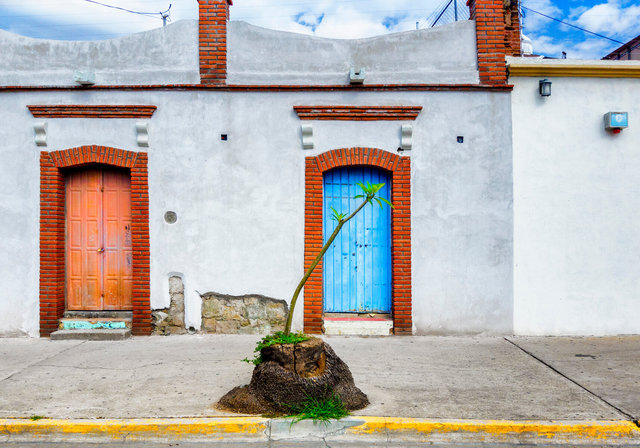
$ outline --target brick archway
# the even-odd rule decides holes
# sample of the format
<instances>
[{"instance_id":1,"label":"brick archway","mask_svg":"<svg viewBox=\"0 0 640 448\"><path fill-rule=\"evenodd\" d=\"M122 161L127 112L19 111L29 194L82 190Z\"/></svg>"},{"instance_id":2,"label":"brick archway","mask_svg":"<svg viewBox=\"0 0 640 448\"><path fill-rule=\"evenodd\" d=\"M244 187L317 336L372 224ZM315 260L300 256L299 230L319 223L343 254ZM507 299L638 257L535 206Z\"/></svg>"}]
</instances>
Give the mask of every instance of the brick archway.
<instances>
[{"instance_id":1,"label":"brick archway","mask_svg":"<svg viewBox=\"0 0 640 448\"><path fill-rule=\"evenodd\" d=\"M411 274L411 223L410 158L397 155L380 149L359 147L332 150L313 157L306 157L305 180L305 272L323 245L323 173L333 168L346 166L365 165L379 167L392 173L392 201L395 207L392 211L391 233L392 267L392 310L395 334L412 334ZM323 318L323 270L321 261L305 285L304 292L304 331L311 334L318 334L322 332Z\"/></svg>"},{"instance_id":2,"label":"brick archway","mask_svg":"<svg viewBox=\"0 0 640 448\"><path fill-rule=\"evenodd\" d=\"M150 334L151 328L150 289L149 214L148 175L147 170L147 154L108 147L91 145L50 152L41 152L40 159L40 336L47 336L57 329L58 322L65 310L65 202L64 169L91 164L101 164L129 169L131 176L131 212L132 216L133 274L132 302L133 306L133 334L140 335Z\"/></svg>"}]
</instances>

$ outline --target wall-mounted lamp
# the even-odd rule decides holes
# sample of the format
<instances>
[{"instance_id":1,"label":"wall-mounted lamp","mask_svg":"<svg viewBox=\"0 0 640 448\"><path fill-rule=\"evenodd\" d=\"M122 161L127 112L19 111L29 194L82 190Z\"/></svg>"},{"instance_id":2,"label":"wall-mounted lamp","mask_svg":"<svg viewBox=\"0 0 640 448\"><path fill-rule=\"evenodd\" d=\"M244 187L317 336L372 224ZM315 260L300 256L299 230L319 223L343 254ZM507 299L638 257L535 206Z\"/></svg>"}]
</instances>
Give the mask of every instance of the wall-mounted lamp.
<instances>
[{"instance_id":1,"label":"wall-mounted lamp","mask_svg":"<svg viewBox=\"0 0 640 448\"><path fill-rule=\"evenodd\" d=\"M548 97L551 96L551 88L552 82L545 78L545 79L539 81L539 92L540 96L544 97Z\"/></svg>"}]
</instances>

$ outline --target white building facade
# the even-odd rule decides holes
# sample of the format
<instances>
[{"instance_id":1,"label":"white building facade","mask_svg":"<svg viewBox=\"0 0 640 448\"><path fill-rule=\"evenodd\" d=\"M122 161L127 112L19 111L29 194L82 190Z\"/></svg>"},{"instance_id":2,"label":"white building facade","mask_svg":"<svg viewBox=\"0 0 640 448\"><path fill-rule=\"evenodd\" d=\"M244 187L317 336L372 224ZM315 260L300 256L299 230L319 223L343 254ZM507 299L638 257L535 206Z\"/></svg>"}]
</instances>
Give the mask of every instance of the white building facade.
<instances>
[{"instance_id":1,"label":"white building facade","mask_svg":"<svg viewBox=\"0 0 640 448\"><path fill-rule=\"evenodd\" d=\"M515 87L512 93L514 176L514 330L518 334L541 335L595 335L636 334L640 332L640 325L634 315L640 295L640 234L638 226L640 209L640 180L637 174L640 167L640 131L636 125L640 112L640 63L636 61L591 61L547 60L531 58L508 58L510 81ZM610 112L627 113L628 127L606 130L604 116ZM539 94L540 80L551 81L551 95L546 97Z\"/></svg>"},{"instance_id":2,"label":"white building facade","mask_svg":"<svg viewBox=\"0 0 640 448\"><path fill-rule=\"evenodd\" d=\"M638 333L639 327L620 309L633 303L638 284L631 274L634 214L632 191L619 202L607 202L610 189L627 185L617 174L608 178L606 191L589 176L569 176L574 189L587 189L618 218L594 224L589 233L573 232L594 203L573 210L558 194L563 175L537 183L558 169L551 158L529 160L545 134L523 126L535 114L566 105L553 95L542 110L530 88L532 78L513 77L507 82L505 55L518 52L490 35L485 23L503 17L501 37L514 36L513 7L505 9L502 1L471 3L472 20L428 29L358 40L331 40L263 29L240 22L228 22L228 0L200 0L200 19L111 41L91 42L42 41L0 32L0 43L7 57L0 61L0 105L2 146L0 218L3 246L0 270L5 282L0 298L0 335L48 336L68 310L132 312L134 335L152 332L151 312L170 307L169 279L179 277L184 289L184 327L203 330L202 294L210 291L233 296L252 294L289 301L296 284L326 237L329 222L326 213L332 177L359 174L385 180L394 208L383 226L382 246L366 236L373 227L363 217L362 232L347 230L348 246L334 255L373 275L363 279L386 294L386 305L376 305L366 296L355 306L348 304L349 291L359 291L360 274L345 269L344 280L325 262L310 278L295 314L294 328L318 334L332 315L388 320L394 334L601 334ZM602 241L613 246L612 259L597 260L594 246L553 261L562 239L577 248L581 237L590 241L603 226L621 232ZM585 168L589 174L603 162L633 178L633 127L623 131L624 153L602 162L596 152ZM329 308L327 296L336 284L346 289L345 304ZM602 108L627 108L634 117L631 97L635 80L620 81L630 101ZM125 228L122 239L110 245L111 227ZM577 154L553 153L568 168ZM388 262L376 262L381 247L388 251ZM576 142L589 138L572 124ZM92 287L99 301L82 301ZM546 226L560 211L567 217ZM619 280L618 291L603 292Z\"/></svg>"}]
</instances>

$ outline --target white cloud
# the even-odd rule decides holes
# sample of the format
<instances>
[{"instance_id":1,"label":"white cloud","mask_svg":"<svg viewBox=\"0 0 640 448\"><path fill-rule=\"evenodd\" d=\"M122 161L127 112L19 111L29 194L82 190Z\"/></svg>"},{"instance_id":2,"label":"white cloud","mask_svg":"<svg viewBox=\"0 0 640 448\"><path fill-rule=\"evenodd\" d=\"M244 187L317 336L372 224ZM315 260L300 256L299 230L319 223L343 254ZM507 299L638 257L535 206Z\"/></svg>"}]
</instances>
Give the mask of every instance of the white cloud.
<instances>
[{"instance_id":1,"label":"white cloud","mask_svg":"<svg viewBox=\"0 0 640 448\"><path fill-rule=\"evenodd\" d=\"M624 42L640 34L640 3L636 0L590 0L586 2L574 1L568 4L559 0L523 0L524 6L586 29ZM557 23L532 12L527 12L524 29L525 33L532 38L535 53L553 57L561 57L561 52L565 50L568 58L577 59L599 59L620 45L612 41L583 32L571 27Z\"/></svg>"},{"instance_id":2,"label":"white cloud","mask_svg":"<svg viewBox=\"0 0 640 448\"><path fill-rule=\"evenodd\" d=\"M422 27L426 26L426 19L441 5L443 0L318 0L234 0L231 9L231 20L243 20L256 25L268 28L338 38L356 38L415 29L416 21ZM149 18L93 4L84 0L0 0L0 8L11 8L10 14L26 17L23 21L39 24L44 28L67 31L71 36L76 30L78 39L110 37L147 30L161 26L162 22L158 17ZM198 15L198 5L196 0L97 0L101 2L133 10L154 12L164 10L172 3L170 20L196 19ZM20 33L20 24L12 29ZM457 0L464 5L465 0Z\"/></svg>"},{"instance_id":3,"label":"white cloud","mask_svg":"<svg viewBox=\"0 0 640 448\"><path fill-rule=\"evenodd\" d=\"M613 43L596 37L592 38L588 37L583 40L577 42L570 39L563 39L556 37L552 37L545 35L530 35L533 43L534 53L556 58L562 58L562 51L566 52L568 59L599 59L617 46Z\"/></svg>"},{"instance_id":4,"label":"white cloud","mask_svg":"<svg viewBox=\"0 0 640 448\"><path fill-rule=\"evenodd\" d=\"M556 42L553 38L545 35L540 35L532 34L527 36L532 40L534 54L540 54L551 57L560 57L562 51L566 51L566 45L563 45L563 43Z\"/></svg>"},{"instance_id":5,"label":"white cloud","mask_svg":"<svg viewBox=\"0 0 640 448\"><path fill-rule=\"evenodd\" d=\"M521 0L522 6L554 18L562 19L564 13L550 0ZM526 33L538 33L551 23L549 19L531 11L525 10L524 27Z\"/></svg>"},{"instance_id":6,"label":"white cloud","mask_svg":"<svg viewBox=\"0 0 640 448\"><path fill-rule=\"evenodd\" d=\"M294 18L303 13L304 22L313 24L316 19L324 14L321 22L316 26L314 34L318 36L338 38L360 38L392 32L415 29L415 23L419 21L423 27L425 20L441 2L441 0L397 0L393 2L386 0L292 0L277 2L265 0L234 0L231 15L232 19L245 21L263 27L288 31L299 30L299 25ZM394 19L386 21L387 27L383 23L388 16ZM312 27L304 27L308 34Z\"/></svg>"},{"instance_id":7,"label":"white cloud","mask_svg":"<svg viewBox=\"0 0 640 448\"><path fill-rule=\"evenodd\" d=\"M626 7L616 0L609 0L608 2L599 4L587 9L578 16L577 20L577 24L591 31L601 33L607 35L622 35L634 37L640 30L640 4L632 4Z\"/></svg>"},{"instance_id":8,"label":"white cloud","mask_svg":"<svg viewBox=\"0 0 640 448\"><path fill-rule=\"evenodd\" d=\"M16 24L11 27L20 33L21 27L28 26L29 20L57 31L65 31L71 34L75 28L85 33L91 29L98 38L108 36L126 34L142 31L162 26L162 21L159 14L151 17L134 14L98 5L82 0L58 0L54 1L32 0L6 0L0 2L0 6L5 8L4 20L8 21L15 17ZM157 12L166 10L173 0L98 0L102 3L142 12ZM173 2L170 16L173 21L185 18L197 18L197 1L179 0Z\"/></svg>"},{"instance_id":9,"label":"white cloud","mask_svg":"<svg viewBox=\"0 0 640 448\"><path fill-rule=\"evenodd\" d=\"M572 51L576 53L572 57L579 59L599 59L612 50L612 42L597 38L589 38L573 46ZM613 48L617 48L617 45L613 43Z\"/></svg>"}]
</instances>

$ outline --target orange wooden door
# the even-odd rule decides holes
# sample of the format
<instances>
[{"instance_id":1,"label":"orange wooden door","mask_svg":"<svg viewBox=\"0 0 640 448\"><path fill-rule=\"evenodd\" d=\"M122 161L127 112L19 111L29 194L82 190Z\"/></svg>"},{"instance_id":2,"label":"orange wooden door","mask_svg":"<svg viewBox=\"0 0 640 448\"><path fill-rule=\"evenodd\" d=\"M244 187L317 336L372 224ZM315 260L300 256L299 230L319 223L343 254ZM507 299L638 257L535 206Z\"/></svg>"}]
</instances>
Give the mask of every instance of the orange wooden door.
<instances>
[{"instance_id":1,"label":"orange wooden door","mask_svg":"<svg viewBox=\"0 0 640 448\"><path fill-rule=\"evenodd\" d=\"M132 258L130 196L130 176L126 171L98 168L92 168L71 172L66 178L66 273L67 310L122 310L131 309Z\"/></svg>"}]
</instances>

